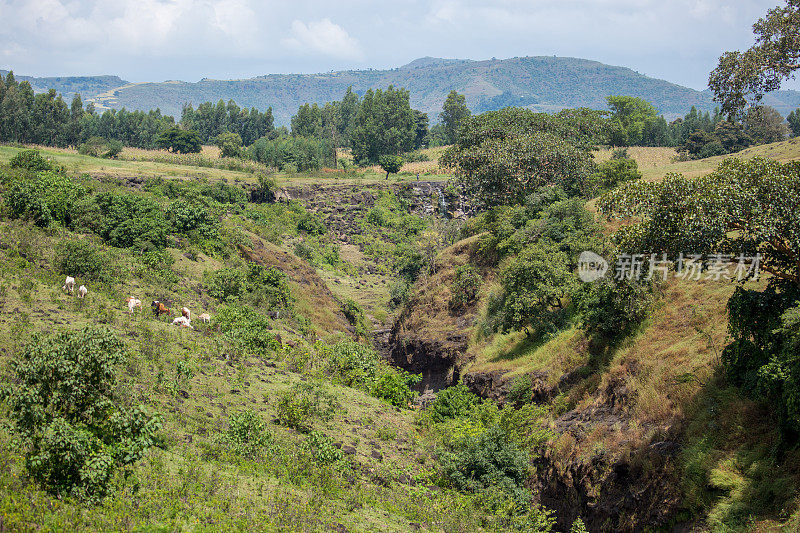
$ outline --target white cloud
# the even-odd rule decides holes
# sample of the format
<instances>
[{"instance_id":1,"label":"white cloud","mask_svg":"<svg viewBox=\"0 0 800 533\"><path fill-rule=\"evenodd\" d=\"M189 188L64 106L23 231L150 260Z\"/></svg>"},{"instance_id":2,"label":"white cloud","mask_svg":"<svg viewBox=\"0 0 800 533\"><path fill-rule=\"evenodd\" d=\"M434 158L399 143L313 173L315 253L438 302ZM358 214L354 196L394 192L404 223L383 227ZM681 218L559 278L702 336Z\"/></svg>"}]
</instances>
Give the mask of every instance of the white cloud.
<instances>
[{"instance_id":1,"label":"white cloud","mask_svg":"<svg viewBox=\"0 0 800 533\"><path fill-rule=\"evenodd\" d=\"M312 21L307 24L299 20L294 20L291 25L291 37L287 38L282 41L285 46L300 52L320 54L342 59L361 60L365 57L359 45L357 40L353 38L340 26L334 23L327 18L317 21Z\"/></svg>"}]
</instances>

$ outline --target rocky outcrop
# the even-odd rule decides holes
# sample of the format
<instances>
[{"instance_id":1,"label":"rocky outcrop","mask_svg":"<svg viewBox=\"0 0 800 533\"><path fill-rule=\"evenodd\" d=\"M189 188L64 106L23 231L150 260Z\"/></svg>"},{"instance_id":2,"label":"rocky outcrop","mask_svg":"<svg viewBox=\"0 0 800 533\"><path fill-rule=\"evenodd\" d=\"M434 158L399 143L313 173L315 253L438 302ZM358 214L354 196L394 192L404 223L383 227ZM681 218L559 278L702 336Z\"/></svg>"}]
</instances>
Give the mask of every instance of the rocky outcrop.
<instances>
[{"instance_id":1,"label":"rocky outcrop","mask_svg":"<svg viewBox=\"0 0 800 533\"><path fill-rule=\"evenodd\" d=\"M467 336L461 333L454 333L443 339L429 338L422 338L416 335L404 332L402 328L402 321L398 320L393 328L389 338L389 346L388 355L391 363L413 374L422 374L422 380L414 387L420 391L436 391L449 386L457 382L459 378L459 364L467 347Z\"/></svg>"},{"instance_id":2,"label":"rocky outcrop","mask_svg":"<svg viewBox=\"0 0 800 533\"><path fill-rule=\"evenodd\" d=\"M663 528L672 524L681 507L681 493L676 464L679 447L676 436L666 428L649 428L656 436L643 443L625 439L633 433L625 409L632 395L624 383L611 381L601 392L594 404L567 412L555 421L553 428L557 438L566 438L575 444L568 448L550 443L542 448L534 463L536 470L531 487L542 505L555 511L560 529L568 531L573 521L580 516L590 532L630 532ZM592 434L618 435L610 447L607 440L588 440Z\"/></svg>"}]
</instances>

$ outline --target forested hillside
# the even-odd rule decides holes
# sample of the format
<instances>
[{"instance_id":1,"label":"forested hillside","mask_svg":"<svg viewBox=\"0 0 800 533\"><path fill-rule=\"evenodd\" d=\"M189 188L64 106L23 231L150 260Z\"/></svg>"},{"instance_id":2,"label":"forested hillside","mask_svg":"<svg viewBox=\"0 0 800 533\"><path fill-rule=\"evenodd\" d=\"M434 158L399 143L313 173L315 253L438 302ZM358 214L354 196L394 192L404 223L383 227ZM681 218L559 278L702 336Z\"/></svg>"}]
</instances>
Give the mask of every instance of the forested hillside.
<instances>
[{"instance_id":1,"label":"forested hillside","mask_svg":"<svg viewBox=\"0 0 800 533\"><path fill-rule=\"evenodd\" d=\"M475 61L422 58L395 69L346 71L312 74L274 74L239 80L204 79L197 82L172 81L130 84L121 80L118 85L94 83L95 78L43 78L32 81L33 87L54 87L68 99L75 88L83 86L81 96L85 99L103 95L96 103L113 108L145 111L158 108L165 114L180 116L183 104L235 100L240 106L265 110L271 106L277 125L287 125L294 111L304 103L323 103L339 99L350 85L359 95L371 88L404 87L412 94L412 106L427 113L434 122L448 93L453 89L465 95L468 107L475 112L494 110L510 105L526 107L539 111L553 111L575 107L606 108L605 97L611 94L637 96L649 101L669 119L686 114L692 106L704 111L714 110L711 94L642 75L629 69L583 59L546 56ZM793 91L779 91L767 96L763 103L776 108L784 115L800 106L800 94Z\"/></svg>"}]
</instances>

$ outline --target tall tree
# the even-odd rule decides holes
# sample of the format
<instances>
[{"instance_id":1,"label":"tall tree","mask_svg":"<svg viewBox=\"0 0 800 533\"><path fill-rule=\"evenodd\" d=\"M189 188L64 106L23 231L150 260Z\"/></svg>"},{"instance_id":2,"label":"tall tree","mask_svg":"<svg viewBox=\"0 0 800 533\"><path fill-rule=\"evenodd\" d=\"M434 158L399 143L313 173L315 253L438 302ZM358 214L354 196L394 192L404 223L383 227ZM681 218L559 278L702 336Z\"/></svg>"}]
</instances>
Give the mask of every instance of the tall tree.
<instances>
[{"instance_id":1,"label":"tall tree","mask_svg":"<svg viewBox=\"0 0 800 533\"><path fill-rule=\"evenodd\" d=\"M617 146L625 146L638 145L642 143L643 133L648 122L657 120L657 111L653 105L643 99L630 96L612 96L606 98L609 107L612 111L610 137L611 144Z\"/></svg>"},{"instance_id":2,"label":"tall tree","mask_svg":"<svg viewBox=\"0 0 800 533\"><path fill-rule=\"evenodd\" d=\"M744 129L756 144L765 144L783 140L787 134L787 130L782 115L771 106L752 106L747 112L744 119Z\"/></svg>"},{"instance_id":3,"label":"tall tree","mask_svg":"<svg viewBox=\"0 0 800 533\"><path fill-rule=\"evenodd\" d=\"M800 0L786 0L786 5L773 8L768 11L766 17L760 19L752 26L756 44L744 52L736 51L727 51L719 59L718 65L710 74L708 83L715 96L715 100L721 103L723 113L734 119L741 117L746 107L759 101L765 93L779 89L782 81L791 77L800 66Z\"/></svg>"},{"instance_id":4,"label":"tall tree","mask_svg":"<svg viewBox=\"0 0 800 533\"><path fill-rule=\"evenodd\" d=\"M800 136L800 109L790 112L787 117L787 121L793 137Z\"/></svg>"},{"instance_id":5,"label":"tall tree","mask_svg":"<svg viewBox=\"0 0 800 533\"><path fill-rule=\"evenodd\" d=\"M377 163L381 155L397 155L413 149L417 125L414 113L410 106L409 92L404 89L397 89L390 85L385 91L380 89L367 91L363 98L350 133L350 142L354 158L359 163Z\"/></svg>"},{"instance_id":6,"label":"tall tree","mask_svg":"<svg viewBox=\"0 0 800 533\"><path fill-rule=\"evenodd\" d=\"M457 141L460 128L464 122L470 115L470 111L466 105L465 100L465 96L456 92L455 90L451 90L443 104L443 109L439 116L443 125L448 144L452 144Z\"/></svg>"}]
</instances>

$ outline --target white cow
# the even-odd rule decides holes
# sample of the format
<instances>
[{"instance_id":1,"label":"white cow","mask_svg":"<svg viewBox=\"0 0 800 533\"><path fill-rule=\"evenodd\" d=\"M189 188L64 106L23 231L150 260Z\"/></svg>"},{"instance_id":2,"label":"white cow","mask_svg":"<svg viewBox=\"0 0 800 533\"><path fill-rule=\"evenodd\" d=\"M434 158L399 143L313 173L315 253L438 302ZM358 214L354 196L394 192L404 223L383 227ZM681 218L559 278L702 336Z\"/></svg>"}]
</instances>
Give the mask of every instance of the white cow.
<instances>
[{"instance_id":1,"label":"white cow","mask_svg":"<svg viewBox=\"0 0 800 533\"><path fill-rule=\"evenodd\" d=\"M179 316L181 317L176 317L172 322L172 324L181 327L185 327L190 329L194 329L191 325L190 320L188 319L184 316Z\"/></svg>"},{"instance_id":2,"label":"white cow","mask_svg":"<svg viewBox=\"0 0 800 533\"><path fill-rule=\"evenodd\" d=\"M132 316L136 307L140 308L141 310L142 306L142 301L132 296L125 300L127 301L126 302L128 307L129 312Z\"/></svg>"},{"instance_id":3,"label":"white cow","mask_svg":"<svg viewBox=\"0 0 800 533\"><path fill-rule=\"evenodd\" d=\"M79 289L78 290L78 296L79 298L83 298L88 294L88 290L84 285L80 285Z\"/></svg>"},{"instance_id":4,"label":"white cow","mask_svg":"<svg viewBox=\"0 0 800 533\"><path fill-rule=\"evenodd\" d=\"M199 314L199 319L204 323L209 323L211 318L209 314L208 313L204 313L200 315Z\"/></svg>"},{"instance_id":5,"label":"white cow","mask_svg":"<svg viewBox=\"0 0 800 533\"><path fill-rule=\"evenodd\" d=\"M191 320L191 318L190 314L191 314L190 310L186 307L182 307L181 310L181 315L187 319L187 320Z\"/></svg>"},{"instance_id":6,"label":"white cow","mask_svg":"<svg viewBox=\"0 0 800 533\"><path fill-rule=\"evenodd\" d=\"M74 293L74 289L75 281L74 277L68 276L67 275L64 285L61 290L63 290L70 293L70 294Z\"/></svg>"}]
</instances>

